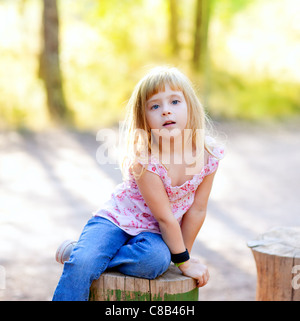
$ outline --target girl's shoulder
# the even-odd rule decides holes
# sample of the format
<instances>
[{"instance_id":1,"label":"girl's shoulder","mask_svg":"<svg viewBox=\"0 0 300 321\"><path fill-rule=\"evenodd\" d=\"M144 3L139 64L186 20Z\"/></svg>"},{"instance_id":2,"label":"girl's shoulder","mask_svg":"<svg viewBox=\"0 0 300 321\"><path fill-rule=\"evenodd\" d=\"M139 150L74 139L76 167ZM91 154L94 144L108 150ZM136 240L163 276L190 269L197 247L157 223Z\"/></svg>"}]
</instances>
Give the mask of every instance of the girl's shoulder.
<instances>
[{"instance_id":1,"label":"girl's shoulder","mask_svg":"<svg viewBox=\"0 0 300 321\"><path fill-rule=\"evenodd\" d=\"M224 158L225 154L225 144L221 143L216 141L216 139L210 136L205 136L204 145L205 149L210 155L218 160L220 160Z\"/></svg>"},{"instance_id":2,"label":"girl's shoulder","mask_svg":"<svg viewBox=\"0 0 300 321\"><path fill-rule=\"evenodd\" d=\"M160 176L162 168L160 167L162 166L154 155L139 155L139 157L136 157L130 161L130 165L128 167L129 172L129 176L136 179L140 177L144 172L146 170L151 172Z\"/></svg>"}]
</instances>

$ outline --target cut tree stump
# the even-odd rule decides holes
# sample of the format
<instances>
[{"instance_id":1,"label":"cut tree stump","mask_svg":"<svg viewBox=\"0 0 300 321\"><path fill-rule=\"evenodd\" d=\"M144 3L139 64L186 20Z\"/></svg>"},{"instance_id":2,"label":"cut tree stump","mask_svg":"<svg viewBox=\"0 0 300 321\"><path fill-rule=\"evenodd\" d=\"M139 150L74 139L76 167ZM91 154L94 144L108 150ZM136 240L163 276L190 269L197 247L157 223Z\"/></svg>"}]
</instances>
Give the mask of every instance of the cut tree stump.
<instances>
[{"instance_id":1,"label":"cut tree stump","mask_svg":"<svg viewBox=\"0 0 300 321\"><path fill-rule=\"evenodd\" d=\"M178 268L173 265L170 265L169 269L161 276L153 280L128 276L117 272L104 272L100 277L91 284L89 301L198 301L198 289L196 286L196 281L193 279L182 275Z\"/></svg>"},{"instance_id":2,"label":"cut tree stump","mask_svg":"<svg viewBox=\"0 0 300 321\"><path fill-rule=\"evenodd\" d=\"M255 240L248 241L248 245L251 249L256 263L257 275L256 300L261 301L300 301L300 228L277 227L261 235Z\"/></svg>"}]
</instances>

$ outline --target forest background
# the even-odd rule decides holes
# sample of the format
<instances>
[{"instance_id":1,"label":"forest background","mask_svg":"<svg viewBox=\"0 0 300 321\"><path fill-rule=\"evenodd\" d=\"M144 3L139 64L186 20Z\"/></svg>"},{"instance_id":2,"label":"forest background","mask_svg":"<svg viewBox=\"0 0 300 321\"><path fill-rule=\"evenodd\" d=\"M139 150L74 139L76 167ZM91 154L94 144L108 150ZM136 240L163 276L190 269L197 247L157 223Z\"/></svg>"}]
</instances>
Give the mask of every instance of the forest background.
<instances>
[{"instance_id":1,"label":"forest background","mask_svg":"<svg viewBox=\"0 0 300 321\"><path fill-rule=\"evenodd\" d=\"M299 20L300 2L295 0L124 0L88 0L82 1L62 0L0 0L0 128L26 128L37 130L47 127L58 121L79 129L96 129L113 125L123 118L125 106L136 83L150 67L164 64L177 66L191 78L208 113L213 119L242 119L253 120L284 119L299 115L300 109L299 83L300 79L299 59L300 55L300 24Z\"/></svg>"}]
</instances>

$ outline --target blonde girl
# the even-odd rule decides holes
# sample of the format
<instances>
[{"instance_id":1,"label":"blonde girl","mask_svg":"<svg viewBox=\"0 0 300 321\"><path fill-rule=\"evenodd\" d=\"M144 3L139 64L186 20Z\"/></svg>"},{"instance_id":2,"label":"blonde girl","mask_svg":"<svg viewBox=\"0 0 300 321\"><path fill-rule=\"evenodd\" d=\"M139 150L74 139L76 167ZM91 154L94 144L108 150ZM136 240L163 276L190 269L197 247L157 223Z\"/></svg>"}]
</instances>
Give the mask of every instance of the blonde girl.
<instances>
[{"instance_id":1,"label":"blonde girl","mask_svg":"<svg viewBox=\"0 0 300 321\"><path fill-rule=\"evenodd\" d=\"M194 278L197 282L198 287L203 286L208 282L209 274L206 266L197 259L190 258L190 254L195 239L205 219L207 205L214 177L220 160L223 156L223 149L215 145L213 140L206 135L204 110L197 97L189 80L177 68L159 67L150 71L136 86L128 104L124 128L126 140L126 152L122 160L123 183L119 184L109 200L96 212L86 225L70 256L66 255L57 259L64 261L64 270L54 294L53 300L88 300L90 284L107 269L113 268L127 275L153 279L165 272L168 268L171 261L179 268L184 275ZM66 243L57 252L63 254Z\"/></svg>"}]
</instances>

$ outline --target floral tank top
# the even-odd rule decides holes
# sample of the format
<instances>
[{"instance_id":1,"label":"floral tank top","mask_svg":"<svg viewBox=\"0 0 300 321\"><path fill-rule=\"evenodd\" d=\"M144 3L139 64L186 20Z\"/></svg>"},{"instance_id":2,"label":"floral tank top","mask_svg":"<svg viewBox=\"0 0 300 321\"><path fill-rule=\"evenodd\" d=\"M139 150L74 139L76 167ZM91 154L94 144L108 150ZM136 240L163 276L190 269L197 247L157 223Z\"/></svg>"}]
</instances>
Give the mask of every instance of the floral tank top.
<instances>
[{"instance_id":1,"label":"floral tank top","mask_svg":"<svg viewBox=\"0 0 300 321\"><path fill-rule=\"evenodd\" d=\"M159 224L155 219L140 193L133 174L129 171L129 179L118 185L108 201L104 203L100 209L93 213L93 215L103 217L109 220L127 233L133 236L145 231L160 234ZM152 156L149 163L145 165L147 170L160 176L168 195L172 212L180 225L183 216L191 206L194 200L195 193L198 187L206 176L214 172L217 168L220 160L224 155L224 150L219 147L215 147L212 152L216 157L209 155L207 163L198 174L196 174L189 180L180 186L172 186L170 178L165 167L154 158Z\"/></svg>"}]
</instances>

